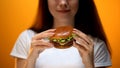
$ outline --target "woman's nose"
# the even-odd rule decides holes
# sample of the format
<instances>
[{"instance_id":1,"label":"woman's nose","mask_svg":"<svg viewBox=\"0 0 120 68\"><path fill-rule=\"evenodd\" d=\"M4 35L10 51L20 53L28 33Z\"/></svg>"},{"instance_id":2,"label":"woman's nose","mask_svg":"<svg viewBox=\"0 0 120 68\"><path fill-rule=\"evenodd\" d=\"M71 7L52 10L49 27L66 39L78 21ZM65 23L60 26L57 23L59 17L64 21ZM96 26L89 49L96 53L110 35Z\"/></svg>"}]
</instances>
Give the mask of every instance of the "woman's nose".
<instances>
[{"instance_id":1,"label":"woman's nose","mask_svg":"<svg viewBox=\"0 0 120 68\"><path fill-rule=\"evenodd\" d=\"M59 6L62 8L67 8L68 6L68 0L59 0Z\"/></svg>"}]
</instances>

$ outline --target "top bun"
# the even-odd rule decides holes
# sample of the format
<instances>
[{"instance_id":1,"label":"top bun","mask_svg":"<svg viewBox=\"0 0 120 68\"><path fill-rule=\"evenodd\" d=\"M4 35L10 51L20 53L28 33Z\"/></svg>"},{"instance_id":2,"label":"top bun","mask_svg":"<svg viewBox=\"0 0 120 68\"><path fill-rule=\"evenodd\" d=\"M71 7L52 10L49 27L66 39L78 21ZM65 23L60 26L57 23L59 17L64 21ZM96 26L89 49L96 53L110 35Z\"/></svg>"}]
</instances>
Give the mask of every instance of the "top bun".
<instances>
[{"instance_id":1,"label":"top bun","mask_svg":"<svg viewBox=\"0 0 120 68\"><path fill-rule=\"evenodd\" d=\"M60 26L62 27L57 27L55 31L55 34L50 38L54 39L58 39L62 38L63 39L67 38L72 35L73 27L71 26Z\"/></svg>"}]
</instances>

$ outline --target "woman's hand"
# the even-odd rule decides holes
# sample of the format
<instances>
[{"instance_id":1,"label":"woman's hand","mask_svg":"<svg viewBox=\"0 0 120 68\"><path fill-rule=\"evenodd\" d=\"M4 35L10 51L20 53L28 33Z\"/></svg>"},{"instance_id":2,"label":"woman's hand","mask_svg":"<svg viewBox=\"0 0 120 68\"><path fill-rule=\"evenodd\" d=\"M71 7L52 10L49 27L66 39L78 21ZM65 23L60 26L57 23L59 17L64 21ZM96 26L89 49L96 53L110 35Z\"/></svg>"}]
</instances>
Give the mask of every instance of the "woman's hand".
<instances>
[{"instance_id":1,"label":"woman's hand","mask_svg":"<svg viewBox=\"0 0 120 68\"><path fill-rule=\"evenodd\" d=\"M30 55L33 55L30 57L35 58L37 58L39 54L40 53L46 49L46 48L50 48L53 47L53 44L48 41L50 40L43 40L50 37L54 35L54 33L55 29L50 29L48 30L47 30L35 35L32 39L31 44L31 48Z\"/></svg>"},{"instance_id":2,"label":"woman's hand","mask_svg":"<svg viewBox=\"0 0 120 68\"><path fill-rule=\"evenodd\" d=\"M43 39L48 38L54 35L54 33L55 29L50 29L48 30L47 30L35 35L32 39L31 43L31 47L29 55L27 59L28 60L24 60L26 61L25 66L25 68L35 68L35 66L36 60L40 53L46 49L49 48L53 47L53 44L48 41L50 40L47 41Z\"/></svg>"},{"instance_id":3,"label":"woman's hand","mask_svg":"<svg viewBox=\"0 0 120 68\"><path fill-rule=\"evenodd\" d=\"M74 28L73 33L77 35L74 37L75 41L73 42L73 46L75 46L78 50L82 58L83 63L85 64L85 68L94 68L94 54L93 56L94 52L94 47L92 39L82 32L76 29L75 30Z\"/></svg>"}]
</instances>

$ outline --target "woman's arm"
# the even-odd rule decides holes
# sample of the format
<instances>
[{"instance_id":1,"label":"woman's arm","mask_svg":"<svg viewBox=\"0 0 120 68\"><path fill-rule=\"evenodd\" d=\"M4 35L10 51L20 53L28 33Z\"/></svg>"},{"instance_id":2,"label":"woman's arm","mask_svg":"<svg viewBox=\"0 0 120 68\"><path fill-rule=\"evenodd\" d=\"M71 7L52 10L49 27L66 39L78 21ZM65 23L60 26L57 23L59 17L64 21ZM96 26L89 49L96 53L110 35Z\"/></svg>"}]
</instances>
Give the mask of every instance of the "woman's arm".
<instances>
[{"instance_id":1,"label":"woman's arm","mask_svg":"<svg viewBox=\"0 0 120 68\"><path fill-rule=\"evenodd\" d=\"M42 46L37 47L39 46L35 47L32 48L30 53L27 59L17 58L15 58L15 68L35 68L35 64L36 60L41 52L46 48L49 48L44 46L40 47Z\"/></svg>"},{"instance_id":2,"label":"woman's arm","mask_svg":"<svg viewBox=\"0 0 120 68\"><path fill-rule=\"evenodd\" d=\"M35 68L35 60L30 60L28 61L24 59L18 58L15 59L16 64L15 62L15 68Z\"/></svg>"},{"instance_id":3,"label":"woman's arm","mask_svg":"<svg viewBox=\"0 0 120 68\"><path fill-rule=\"evenodd\" d=\"M25 59L17 58L15 58L15 68L25 68L26 64L25 66L26 60Z\"/></svg>"},{"instance_id":4,"label":"woman's arm","mask_svg":"<svg viewBox=\"0 0 120 68\"><path fill-rule=\"evenodd\" d=\"M39 55L37 51L39 50L35 49L33 50L32 50L28 58L27 59L15 58L15 68L35 68L35 64L36 60Z\"/></svg>"}]
</instances>

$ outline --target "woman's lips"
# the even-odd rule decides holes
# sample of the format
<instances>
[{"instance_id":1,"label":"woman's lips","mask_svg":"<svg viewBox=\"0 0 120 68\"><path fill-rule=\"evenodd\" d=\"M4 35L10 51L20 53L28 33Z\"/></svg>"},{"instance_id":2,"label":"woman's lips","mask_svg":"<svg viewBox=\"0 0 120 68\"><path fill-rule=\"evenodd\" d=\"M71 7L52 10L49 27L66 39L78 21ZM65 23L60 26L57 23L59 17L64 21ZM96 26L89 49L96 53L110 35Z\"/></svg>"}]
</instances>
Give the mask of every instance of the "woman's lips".
<instances>
[{"instance_id":1,"label":"woman's lips","mask_svg":"<svg viewBox=\"0 0 120 68\"><path fill-rule=\"evenodd\" d=\"M70 10L57 10L57 12L65 13L70 12Z\"/></svg>"}]
</instances>

